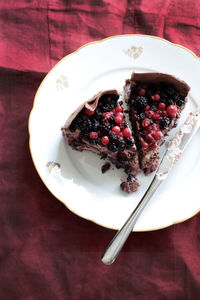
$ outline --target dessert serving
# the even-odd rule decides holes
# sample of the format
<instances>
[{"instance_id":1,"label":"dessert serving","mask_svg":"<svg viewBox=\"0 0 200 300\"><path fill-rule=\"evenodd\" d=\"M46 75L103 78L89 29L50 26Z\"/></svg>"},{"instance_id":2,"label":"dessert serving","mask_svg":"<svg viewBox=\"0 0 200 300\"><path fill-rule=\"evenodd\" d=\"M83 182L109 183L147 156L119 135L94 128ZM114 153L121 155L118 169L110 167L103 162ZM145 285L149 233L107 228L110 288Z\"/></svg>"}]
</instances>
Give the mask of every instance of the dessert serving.
<instances>
[{"instance_id":1,"label":"dessert serving","mask_svg":"<svg viewBox=\"0 0 200 300\"><path fill-rule=\"evenodd\" d=\"M158 150L164 141L165 137L171 129L175 127L182 111L185 106L187 100L187 96L190 89L186 83L168 74L156 73L133 73L130 79L127 80L125 86L125 100L129 108L129 115L139 155L140 166L144 173L148 174L156 170L158 164L159 156Z\"/></svg>"},{"instance_id":2,"label":"dessert serving","mask_svg":"<svg viewBox=\"0 0 200 300\"><path fill-rule=\"evenodd\" d=\"M137 190L139 183L135 176L140 170L138 158L138 154L135 143L134 138L126 120L123 110L122 101L119 101L120 94L115 90L109 90L100 92L91 99L82 104L69 118L62 129L63 135L67 137L69 145L74 149L79 151L88 150L96 153L101 156L102 159L106 159L113 163L118 168L123 168L128 175L127 180L124 180L121 184L121 189L129 193Z\"/></svg>"},{"instance_id":3,"label":"dessert serving","mask_svg":"<svg viewBox=\"0 0 200 300\"><path fill-rule=\"evenodd\" d=\"M142 169L146 175L156 170L159 159L159 149L170 130L175 127L187 100L187 95L190 88L186 83L170 75L159 73L133 73L130 79L126 80L125 87L125 101L128 107L128 112L132 127L132 130L129 128L122 105L123 101L118 99L121 97L117 90L109 90L100 92L91 99L85 102L72 113L62 129L63 135L67 137L69 145L74 149L79 151L88 150L97 153L103 159L108 160L118 168L123 168L128 175L126 180L122 178L121 189L129 193L136 191L140 184L135 175ZM102 173L105 173L110 167L110 163L106 162L102 168Z\"/></svg>"}]
</instances>

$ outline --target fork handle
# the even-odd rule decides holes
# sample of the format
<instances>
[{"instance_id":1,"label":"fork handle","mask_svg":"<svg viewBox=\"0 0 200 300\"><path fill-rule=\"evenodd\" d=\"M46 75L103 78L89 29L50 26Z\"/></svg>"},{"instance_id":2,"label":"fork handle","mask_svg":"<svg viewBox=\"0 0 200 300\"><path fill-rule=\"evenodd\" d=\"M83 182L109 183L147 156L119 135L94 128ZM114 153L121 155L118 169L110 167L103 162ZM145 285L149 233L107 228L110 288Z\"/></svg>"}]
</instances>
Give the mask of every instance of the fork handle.
<instances>
[{"instance_id":1,"label":"fork handle","mask_svg":"<svg viewBox=\"0 0 200 300\"><path fill-rule=\"evenodd\" d=\"M148 202L162 181L159 179L157 175L155 175L149 187L144 195L132 213L123 226L117 233L113 238L107 247L101 258L102 262L106 265L110 265L114 262L120 251L127 239L133 229L134 226L138 218L142 212Z\"/></svg>"}]
</instances>

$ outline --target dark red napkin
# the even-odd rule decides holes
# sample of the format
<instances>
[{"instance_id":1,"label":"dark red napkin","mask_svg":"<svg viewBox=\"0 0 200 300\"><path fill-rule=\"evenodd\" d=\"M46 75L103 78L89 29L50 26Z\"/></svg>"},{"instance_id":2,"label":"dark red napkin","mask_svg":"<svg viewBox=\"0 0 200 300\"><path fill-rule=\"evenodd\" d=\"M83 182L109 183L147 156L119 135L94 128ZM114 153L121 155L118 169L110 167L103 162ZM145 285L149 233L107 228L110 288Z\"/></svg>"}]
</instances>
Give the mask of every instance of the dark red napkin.
<instances>
[{"instance_id":1,"label":"dark red napkin","mask_svg":"<svg viewBox=\"0 0 200 300\"><path fill-rule=\"evenodd\" d=\"M178 0L135 1L117 0L95 0L91 1L69 0L23 0L16 1L0 1L0 125L1 130L0 149L0 255L0 299L9 300L91 300L160 300L169 299L182 300L187 299L196 300L200 299L200 214L195 216L186 222L153 232L135 233L131 235L115 263L111 266L104 266L100 260L100 256L116 231L104 228L76 216L51 195L40 179L33 165L29 151L28 120L37 88L48 71L63 57L88 42L98 40L113 35L132 33L148 34L162 37L187 47L199 55L200 29L200 1Z\"/></svg>"}]
</instances>

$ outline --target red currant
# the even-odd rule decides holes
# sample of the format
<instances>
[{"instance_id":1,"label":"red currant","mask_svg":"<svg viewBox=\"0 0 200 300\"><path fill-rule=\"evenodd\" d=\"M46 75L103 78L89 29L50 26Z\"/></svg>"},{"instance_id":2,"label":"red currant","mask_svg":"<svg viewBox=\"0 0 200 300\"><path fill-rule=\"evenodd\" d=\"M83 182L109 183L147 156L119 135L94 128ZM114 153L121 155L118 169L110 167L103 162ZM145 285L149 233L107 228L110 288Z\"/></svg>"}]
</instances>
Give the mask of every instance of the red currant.
<instances>
[{"instance_id":1,"label":"red currant","mask_svg":"<svg viewBox=\"0 0 200 300\"><path fill-rule=\"evenodd\" d=\"M176 105L169 105L167 108L167 115L172 119L174 119L175 118L178 111L178 109Z\"/></svg>"},{"instance_id":2,"label":"red currant","mask_svg":"<svg viewBox=\"0 0 200 300\"><path fill-rule=\"evenodd\" d=\"M160 114L159 114L155 112L154 113L152 116L153 119L158 120L160 119Z\"/></svg>"},{"instance_id":3,"label":"red currant","mask_svg":"<svg viewBox=\"0 0 200 300\"><path fill-rule=\"evenodd\" d=\"M152 117L154 113L152 110L147 110L149 111L145 111L145 115L148 117Z\"/></svg>"},{"instance_id":4,"label":"red currant","mask_svg":"<svg viewBox=\"0 0 200 300\"><path fill-rule=\"evenodd\" d=\"M150 106L148 104L144 109L145 112L150 110Z\"/></svg>"},{"instance_id":5,"label":"red currant","mask_svg":"<svg viewBox=\"0 0 200 300\"><path fill-rule=\"evenodd\" d=\"M115 122L118 124L122 123L123 117L119 115L121 113L118 113L115 117Z\"/></svg>"},{"instance_id":6,"label":"red currant","mask_svg":"<svg viewBox=\"0 0 200 300\"><path fill-rule=\"evenodd\" d=\"M149 126L150 124L150 120L146 118L146 120L145 118L142 122L142 126L145 128Z\"/></svg>"},{"instance_id":7,"label":"red currant","mask_svg":"<svg viewBox=\"0 0 200 300\"><path fill-rule=\"evenodd\" d=\"M160 101L160 95L159 94L155 94L150 97L155 101Z\"/></svg>"},{"instance_id":8,"label":"red currant","mask_svg":"<svg viewBox=\"0 0 200 300\"><path fill-rule=\"evenodd\" d=\"M127 138L129 138L131 135L131 130L128 128L124 128L122 132L124 137Z\"/></svg>"},{"instance_id":9,"label":"red currant","mask_svg":"<svg viewBox=\"0 0 200 300\"><path fill-rule=\"evenodd\" d=\"M103 119L103 121L107 121L109 118L110 120L110 118L113 114L113 112L104 112L102 113Z\"/></svg>"},{"instance_id":10,"label":"red currant","mask_svg":"<svg viewBox=\"0 0 200 300\"><path fill-rule=\"evenodd\" d=\"M109 137L107 136L103 136L101 139L102 144L104 145L108 145L110 141Z\"/></svg>"},{"instance_id":11,"label":"red currant","mask_svg":"<svg viewBox=\"0 0 200 300\"><path fill-rule=\"evenodd\" d=\"M97 139L98 137L98 133L96 132L90 132L89 135L90 138L93 139Z\"/></svg>"},{"instance_id":12,"label":"red currant","mask_svg":"<svg viewBox=\"0 0 200 300\"><path fill-rule=\"evenodd\" d=\"M116 113L121 112L123 112L123 108L122 107L118 105L118 106L115 107L115 111Z\"/></svg>"},{"instance_id":13,"label":"red currant","mask_svg":"<svg viewBox=\"0 0 200 300\"><path fill-rule=\"evenodd\" d=\"M119 135L121 130L119 126L118 127L117 125L113 127L112 130L114 132Z\"/></svg>"},{"instance_id":14,"label":"red currant","mask_svg":"<svg viewBox=\"0 0 200 300\"><path fill-rule=\"evenodd\" d=\"M158 109L162 111L164 111L166 107L166 104L162 102L161 101L158 105Z\"/></svg>"},{"instance_id":15,"label":"red currant","mask_svg":"<svg viewBox=\"0 0 200 300\"><path fill-rule=\"evenodd\" d=\"M162 131L158 130L156 130L153 134L152 132L152 136L153 136L155 140L159 140L163 135Z\"/></svg>"}]
</instances>

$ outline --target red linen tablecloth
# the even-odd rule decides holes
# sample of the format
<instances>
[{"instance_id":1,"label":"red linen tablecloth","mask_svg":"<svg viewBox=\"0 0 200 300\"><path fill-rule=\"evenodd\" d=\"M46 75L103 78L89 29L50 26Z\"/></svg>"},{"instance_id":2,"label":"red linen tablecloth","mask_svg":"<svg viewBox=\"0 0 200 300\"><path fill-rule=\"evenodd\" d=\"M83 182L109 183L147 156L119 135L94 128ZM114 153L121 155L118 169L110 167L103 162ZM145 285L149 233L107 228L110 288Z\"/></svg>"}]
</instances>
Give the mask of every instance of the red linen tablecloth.
<instances>
[{"instance_id":1,"label":"red linen tablecloth","mask_svg":"<svg viewBox=\"0 0 200 300\"><path fill-rule=\"evenodd\" d=\"M186 222L153 232L135 233L131 235L116 262L110 267L102 265L100 256L115 232L101 227L75 215L51 195L40 179L33 165L28 146L29 139L27 122L37 88L48 71L63 57L88 42L98 40L113 35L132 33L148 34L162 37L191 49L196 55L200 55L200 1L184 0L115 0L93 0L89 1L73 0L9 0L0 2L0 120L1 128L0 151L0 217L0 299L7 300L117 300L158 300L171 299L179 300L188 299L195 300L200 299L200 218L199 214Z\"/></svg>"}]
</instances>

